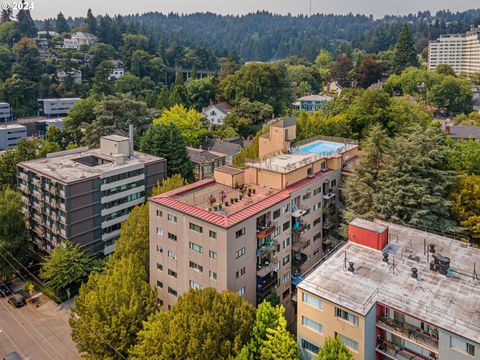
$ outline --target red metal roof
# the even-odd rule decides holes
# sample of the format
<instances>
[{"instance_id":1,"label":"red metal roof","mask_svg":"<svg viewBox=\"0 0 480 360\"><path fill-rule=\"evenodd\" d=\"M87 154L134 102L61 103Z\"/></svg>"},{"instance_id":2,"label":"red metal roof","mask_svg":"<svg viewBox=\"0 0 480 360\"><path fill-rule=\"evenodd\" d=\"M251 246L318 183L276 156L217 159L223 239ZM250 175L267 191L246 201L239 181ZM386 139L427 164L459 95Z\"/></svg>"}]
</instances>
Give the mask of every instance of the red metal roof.
<instances>
[{"instance_id":1,"label":"red metal roof","mask_svg":"<svg viewBox=\"0 0 480 360\"><path fill-rule=\"evenodd\" d=\"M159 195L150 198L149 200L183 213L224 228L229 228L273 206L278 203L290 198L291 193L331 173L332 169L325 172L318 172L311 178L307 178L289 186L285 189L246 207L245 208L230 215L224 215L195 206L188 204L177 199L175 197L189 192L196 189L206 186L215 182L214 179L207 179L190 184L178 189Z\"/></svg>"}]
</instances>

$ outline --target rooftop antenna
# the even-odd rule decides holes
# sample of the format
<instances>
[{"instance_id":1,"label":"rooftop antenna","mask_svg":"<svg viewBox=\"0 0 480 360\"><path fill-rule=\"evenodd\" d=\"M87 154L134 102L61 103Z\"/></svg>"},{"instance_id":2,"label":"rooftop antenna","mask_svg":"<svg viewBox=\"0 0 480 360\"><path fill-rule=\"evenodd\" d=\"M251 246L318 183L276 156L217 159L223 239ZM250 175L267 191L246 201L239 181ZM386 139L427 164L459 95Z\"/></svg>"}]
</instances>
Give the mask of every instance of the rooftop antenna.
<instances>
[{"instance_id":1,"label":"rooftop antenna","mask_svg":"<svg viewBox=\"0 0 480 360\"><path fill-rule=\"evenodd\" d=\"M399 271L395 263L395 258L393 255L392 259L393 257L392 265L390 266L389 271L392 271L393 274L395 274L395 270L397 270L398 273Z\"/></svg>"},{"instance_id":2,"label":"rooftop antenna","mask_svg":"<svg viewBox=\"0 0 480 360\"><path fill-rule=\"evenodd\" d=\"M348 268L347 267L347 252L345 249L344 254L344 269Z\"/></svg>"},{"instance_id":3,"label":"rooftop antenna","mask_svg":"<svg viewBox=\"0 0 480 360\"><path fill-rule=\"evenodd\" d=\"M309 17L311 17L312 7L312 0L310 0L309 5Z\"/></svg>"}]
</instances>

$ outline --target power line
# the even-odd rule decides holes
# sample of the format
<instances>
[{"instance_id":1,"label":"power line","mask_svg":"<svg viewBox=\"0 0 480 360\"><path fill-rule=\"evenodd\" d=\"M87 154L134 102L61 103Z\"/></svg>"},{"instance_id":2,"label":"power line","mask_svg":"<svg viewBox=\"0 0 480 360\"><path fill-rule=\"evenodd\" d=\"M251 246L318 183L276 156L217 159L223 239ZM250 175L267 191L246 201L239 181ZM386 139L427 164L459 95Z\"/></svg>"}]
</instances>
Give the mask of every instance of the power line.
<instances>
[{"instance_id":1,"label":"power line","mask_svg":"<svg viewBox=\"0 0 480 360\"><path fill-rule=\"evenodd\" d=\"M0 328L0 334L6 335L4 336L11 342L14 347L16 351L18 351L23 358L27 359L27 358L24 353L20 350L20 348L7 333L7 332Z\"/></svg>"},{"instance_id":2,"label":"power line","mask_svg":"<svg viewBox=\"0 0 480 360\"><path fill-rule=\"evenodd\" d=\"M1 248L9 255L13 258L18 265L19 265L38 282L50 291L53 296L57 299L59 303L63 302L56 296L54 291L50 288L43 282L37 277L28 270L22 263L18 261L18 259L7 250L4 245L0 244L0 248ZM128 359L113 346L100 335L86 322L79 316L77 316L76 319L84 323L95 335L99 337L101 341L102 341L118 355L123 359L126 360ZM10 264L17 274L23 278L19 272L0 251L0 255ZM67 311L65 308L65 314Z\"/></svg>"}]
</instances>

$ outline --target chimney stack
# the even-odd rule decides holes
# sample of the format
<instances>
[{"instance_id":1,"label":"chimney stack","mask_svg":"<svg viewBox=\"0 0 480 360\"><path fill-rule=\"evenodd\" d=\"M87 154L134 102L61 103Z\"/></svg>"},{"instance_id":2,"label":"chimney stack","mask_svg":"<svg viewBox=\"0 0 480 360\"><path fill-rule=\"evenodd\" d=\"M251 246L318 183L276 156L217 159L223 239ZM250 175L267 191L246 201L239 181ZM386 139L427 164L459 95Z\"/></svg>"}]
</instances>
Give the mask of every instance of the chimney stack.
<instances>
[{"instance_id":1,"label":"chimney stack","mask_svg":"<svg viewBox=\"0 0 480 360\"><path fill-rule=\"evenodd\" d=\"M134 153L134 135L133 124L129 124L129 156L132 157Z\"/></svg>"}]
</instances>

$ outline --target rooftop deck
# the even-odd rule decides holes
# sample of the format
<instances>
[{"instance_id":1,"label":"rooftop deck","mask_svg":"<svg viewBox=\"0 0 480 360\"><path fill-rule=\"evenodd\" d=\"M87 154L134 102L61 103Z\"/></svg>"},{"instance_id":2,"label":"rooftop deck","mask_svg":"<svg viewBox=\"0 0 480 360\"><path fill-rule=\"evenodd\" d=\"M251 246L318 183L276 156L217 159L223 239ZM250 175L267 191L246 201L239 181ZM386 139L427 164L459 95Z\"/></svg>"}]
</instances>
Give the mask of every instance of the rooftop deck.
<instances>
[{"instance_id":1,"label":"rooftop deck","mask_svg":"<svg viewBox=\"0 0 480 360\"><path fill-rule=\"evenodd\" d=\"M377 223L389 226L389 243L383 252L389 252L389 263L382 261L382 252L351 242L349 242L327 260L299 284L300 288L346 307L365 316L376 302L381 303L473 340L478 341L480 334L480 277L474 278L474 264L480 265L480 250L473 248L462 242L410 228L379 221ZM454 271L449 271L448 276L430 270L429 263L432 259L432 254L425 250L430 244L434 244L436 253L450 258L450 267ZM347 262L353 262L355 271L351 273L344 268L346 254ZM418 280L411 277L413 267L418 269Z\"/></svg>"}]
</instances>

